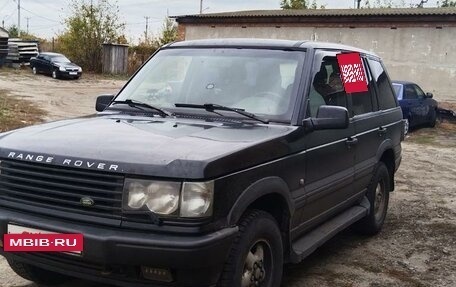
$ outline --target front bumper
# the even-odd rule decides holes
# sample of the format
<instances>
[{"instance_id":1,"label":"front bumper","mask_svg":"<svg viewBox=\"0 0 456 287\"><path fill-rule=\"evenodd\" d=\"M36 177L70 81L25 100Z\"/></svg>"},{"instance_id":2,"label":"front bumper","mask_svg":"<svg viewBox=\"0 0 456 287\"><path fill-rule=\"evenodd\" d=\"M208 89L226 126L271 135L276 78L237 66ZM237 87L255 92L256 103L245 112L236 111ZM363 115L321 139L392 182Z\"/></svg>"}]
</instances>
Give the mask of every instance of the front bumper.
<instances>
[{"instance_id":1,"label":"front bumper","mask_svg":"<svg viewBox=\"0 0 456 287\"><path fill-rule=\"evenodd\" d=\"M61 71L59 69L57 73L59 77L66 78L79 78L82 74L82 72L75 72L74 73L76 73L76 74L70 74L73 72L65 71Z\"/></svg>"},{"instance_id":2,"label":"front bumper","mask_svg":"<svg viewBox=\"0 0 456 287\"><path fill-rule=\"evenodd\" d=\"M25 262L54 272L63 273L79 278L122 286L211 286L216 284L232 243L238 231L237 227L222 229L216 232L199 236L161 234L90 225L85 225L37 216L6 209L0 209L0 235L2 239L7 230L7 224L12 223L30 227L62 233L82 233L84 237L84 249L82 257L57 253L7 253L0 249L0 254L7 258ZM174 279L172 283L165 283L147 280L142 277L140 266L170 269Z\"/></svg>"}]
</instances>

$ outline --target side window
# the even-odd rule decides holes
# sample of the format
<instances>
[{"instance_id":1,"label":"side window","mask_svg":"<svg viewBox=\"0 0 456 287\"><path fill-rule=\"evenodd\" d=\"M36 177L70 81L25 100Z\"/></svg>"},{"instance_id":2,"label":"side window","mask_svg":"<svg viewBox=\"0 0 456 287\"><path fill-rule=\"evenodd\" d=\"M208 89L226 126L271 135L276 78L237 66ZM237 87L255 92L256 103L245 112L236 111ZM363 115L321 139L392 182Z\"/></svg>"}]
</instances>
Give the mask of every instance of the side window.
<instances>
[{"instance_id":1,"label":"side window","mask_svg":"<svg viewBox=\"0 0 456 287\"><path fill-rule=\"evenodd\" d=\"M392 86L384 68L380 62L376 60L368 60L374 80L377 87L378 95L377 94L379 106L379 110L384 110L396 107L397 105Z\"/></svg>"},{"instance_id":2,"label":"side window","mask_svg":"<svg viewBox=\"0 0 456 287\"><path fill-rule=\"evenodd\" d=\"M418 98L421 99L423 99L425 96L425 94L419 86L415 85L413 85L414 88Z\"/></svg>"},{"instance_id":3,"label":"side window","mask_svg":"<svg viewBox=\"0 0 456 287\"><path fill-rule=\"evenodd\" d=\"M372 92L374 88L374 84L372 76L367 68L365 61L364 64L364 68L366 72L368 83L368 91L364 92L354 93L350 94L352 101L352 116L358 115L371 112L374 111L373 102L373 94Z\"/></svg>"},{"instance_id":4,"label":"side window","mask_svg":"<svg viewBox=\"0 0 456 287\"><path fill-rule=\"evenodd\" d=\"M321 105L330 105L347 107L347 97L341 80L339 67L336 56L325 56L318 62L317 66L314 66L312 86L310 90L309 99L308 114L312 117L316 117L318 109Z\"/></svg>"},{"instance_id":5,"label":"side window","mask_svg":"<svg viewBox=\"0 0 456 287\"><path fill-rule=\"evenodd\" d=\"M418 99L418 94L417 96L416 89L411 85L405 85L404 94L404 98L409 100L414 99Z\"/></svg>"}]
</instances>

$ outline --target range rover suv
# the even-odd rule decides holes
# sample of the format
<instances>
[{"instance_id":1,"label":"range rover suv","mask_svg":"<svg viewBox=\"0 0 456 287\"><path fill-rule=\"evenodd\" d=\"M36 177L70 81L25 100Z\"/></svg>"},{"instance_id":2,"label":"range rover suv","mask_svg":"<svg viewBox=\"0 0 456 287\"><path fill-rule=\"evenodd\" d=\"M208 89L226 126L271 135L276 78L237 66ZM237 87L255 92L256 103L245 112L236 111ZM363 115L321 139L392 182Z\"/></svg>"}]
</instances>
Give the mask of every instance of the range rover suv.
<instances>
[{"instance_id":1,"label":"range rover suv","mask_svg":"<svg viewBox=\"0 0 456 287\"><path fill-rule=\"evenodd\" d=\"M352 47L326 43L298 41L221 39L173 43L162 48L137 72L117 95L103 95L96 100L97 115L42 124L0 134L0 235L23 231L62 234L82 234L84 246L80 253L7 252L0 250L16 273L39 284L59 284L74 277L121 286L280 286L283 263L298 263L341 230L351 225L361 233L373 235L381 230L388 208L389 194L394 188L394 176L400 164L403 133L402 114L382 60L372 53ZM358 54L365 90L346 93L337 56L348 53Z\"/></svg>"}]
</instances>

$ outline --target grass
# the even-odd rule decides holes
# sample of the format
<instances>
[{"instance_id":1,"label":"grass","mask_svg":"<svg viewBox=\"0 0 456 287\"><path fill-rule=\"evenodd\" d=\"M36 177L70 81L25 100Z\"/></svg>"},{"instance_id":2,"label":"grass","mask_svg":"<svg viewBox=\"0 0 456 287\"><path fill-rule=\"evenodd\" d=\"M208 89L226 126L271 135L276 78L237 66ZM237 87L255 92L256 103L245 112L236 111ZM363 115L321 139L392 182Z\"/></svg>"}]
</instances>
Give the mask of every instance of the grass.
<instances>
[{"instance_id":1,"label":"grass","mask_svg":"<svg viewBox=\"0 0 456 287\"><path fill-rule=\"evenodd\" d=\"M33 105L33 103L29 101L22 99L10 96L8 96L8 91L4 90L0 90L0 132L3 132L31 125L42 121L42 117L46 114L43 110Z\"/></svg>"}]
</instances>

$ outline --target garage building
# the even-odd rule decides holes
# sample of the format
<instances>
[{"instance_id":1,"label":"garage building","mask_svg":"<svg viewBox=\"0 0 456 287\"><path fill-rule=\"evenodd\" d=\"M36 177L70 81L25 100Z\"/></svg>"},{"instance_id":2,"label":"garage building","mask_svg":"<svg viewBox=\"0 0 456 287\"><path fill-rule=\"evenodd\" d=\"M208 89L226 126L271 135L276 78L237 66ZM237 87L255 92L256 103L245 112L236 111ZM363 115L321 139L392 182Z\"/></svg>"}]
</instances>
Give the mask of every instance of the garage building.
<instances>
[{"instance_id":1,"label":"garage building","mask_svg":"<svg viewBox=\"0 0 456 287\"><path fill-rule=\"evenodd\" d=\"M268 10L246 11L176 16L176 20L179 25L179 39L188 40L211 38L265 38L322 41L339 43L356 46L376 53L384 59L392 79L414 81L423 87L426 91L433 92L437 100L443 101L456 102L456 8L390 8L386 9L329 9L307 10Z\"/></svg>"}]
</instances>

